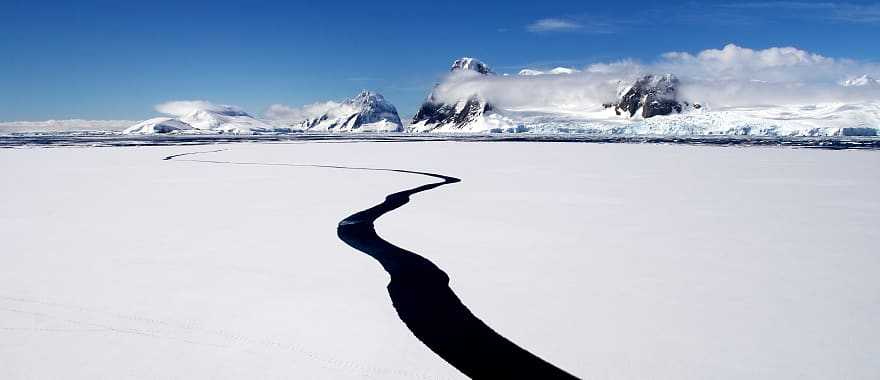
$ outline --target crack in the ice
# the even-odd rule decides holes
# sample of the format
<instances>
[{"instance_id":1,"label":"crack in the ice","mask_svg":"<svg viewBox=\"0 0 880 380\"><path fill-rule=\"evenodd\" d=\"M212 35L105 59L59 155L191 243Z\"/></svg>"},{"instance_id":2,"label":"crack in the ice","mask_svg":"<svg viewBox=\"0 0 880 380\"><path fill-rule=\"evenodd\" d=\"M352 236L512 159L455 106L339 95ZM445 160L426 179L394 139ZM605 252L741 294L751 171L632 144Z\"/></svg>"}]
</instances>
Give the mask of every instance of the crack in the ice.
<instances>
[{"instance_id":1,"label":"crack in the ice","mask_svg":"<svg viewBox=\"0 0 880 380\"><path fill-rule=\"evenodd\" d=\"M337 232L338 237L352 247L376 259L390 275L391 280L387 287L393 304L400 318L415 336L434 352L465 375L477 379L519 378L538 379L575 379L572 375L529 352L497 333L473 314L450 288L448 275L428 259L387 242L376 233L374 223L379 217L408 203L412 195L462 181L457 178L435 173L398 169L355 167L331 165L243 162L209 160L180 160L194 162L240 165L308 167L353 170L383 171L426 176L443 180L389 194L382 203L351 215L339 222ZM167 160L183 155L166 156ZM194 152L187 154L210 153L206 152Z\"/></svg>"}]
</instances>

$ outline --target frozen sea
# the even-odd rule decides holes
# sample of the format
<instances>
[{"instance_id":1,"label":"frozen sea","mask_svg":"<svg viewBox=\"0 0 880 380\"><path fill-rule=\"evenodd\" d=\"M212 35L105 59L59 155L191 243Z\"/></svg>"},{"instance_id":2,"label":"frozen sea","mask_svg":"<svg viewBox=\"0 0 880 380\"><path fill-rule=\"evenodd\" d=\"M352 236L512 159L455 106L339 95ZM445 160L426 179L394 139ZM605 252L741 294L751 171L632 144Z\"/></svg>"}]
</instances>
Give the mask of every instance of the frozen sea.
<instances>
[{"instance_id":1,"label":"frozen sea","mask_svg":"<svg viewBox=\"0 0 880 380\"><path fill-rule=\"evenodd\" d=\"M431 178L403 173L293 166L303 164L403 169L460 177L460 182L415 195L410 203L378 219L377 232L390 242L424 256L449 274L451 287L472 312L503 336L577 377L595 379L875 379L880 377L880 275L880 227L880 152L868 149L805 149L766 144L617 144L420 139L269 139L234 143L227 140L111 143L98 141L7 143L15 149L0 149L3 184L0 196L0 378L169 378L452 379L464 376L423 345L398 318L385 289L389 277L375 260L338 240L336 226L344 217L382 201L390 193L432 182ZM165 156L204 151L165 161Z\"/></svg>"}]
</instances>

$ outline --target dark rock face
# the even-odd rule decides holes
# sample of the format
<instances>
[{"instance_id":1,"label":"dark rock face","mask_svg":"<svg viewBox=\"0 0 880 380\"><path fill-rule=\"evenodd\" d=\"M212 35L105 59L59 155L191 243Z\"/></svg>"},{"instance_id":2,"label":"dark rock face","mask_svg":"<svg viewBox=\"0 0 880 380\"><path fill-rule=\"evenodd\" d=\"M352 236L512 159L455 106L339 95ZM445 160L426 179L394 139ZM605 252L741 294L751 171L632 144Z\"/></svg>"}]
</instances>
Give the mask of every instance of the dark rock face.
<instances>
[{"instance_id":1,"label":"dark rock face","mask_svg":"<svg viewBox=\"0 0 880 380\"><path fill-rule=\"evenodd\" d=\"M494 73L489 66L477 59L468 57L464 57L455 61L452 66L450 72L460 71L464 71L471 70L483 75L494 75Z\"/></svg>"},{"instance_id":2,"label":"dark rock face","mask_svg":"<svg viewBox=\"0 0 880 380\"><path fill-rule=\"evenodd\" d=\"M473 95L466 99L459 100L454 103L447 103L437 100L433 90L412 120L412 124L424 124L426 131L445 127L449 128L460 129L477 120L484 114L493 111L493 106L484 99L477 95ZM476 59L465 57L455 61L451 67L450 72L465 71L472 71L484 75L495 75L488 65Z\"/></svg>"},{"instance_id":3,"label":"dark rock face","mask_svg":"<svg viewBox=\"0 0 880 380\"><path fill-rule=\"evenodd\" d=\"M462 128L473 122L484 114L493 110L493 106L476 95L472 95L469 99L460 101L455 103L444 103L435 101L432 95L423 105L413 119L413 124L423 122L427 125L432 125L443 126L450 125L458 128Z\"/></svg>"},{"instance_id":4,"label":"dark rock face","mask_svg":"<svg viewBox=\"0 0 880 380\"><path fill-rule=\"evenodd\" d=\"M385 120L393 124L402 125L401 121L395 106L389 102L381 95L377 93L367 91L363 91L357 96L345 103L360 110L357 117L357 121L358 125L374 123Z\"/></svg>"},{"instance_id":5,"label":"dark rock face","mask_svg":"<svg viewBox=\"0 0 880 380\"><path fill-rule=\"evenodd\" d=\"M681 112L683 108L682 104L677 99L677 89L680 81L672 74L666 74L661 76L647 75L636 80L623 94L614 106L616 114L628 113L631 118L641 109L643 118L648 118L659 115L667 115Z\"/></svg>"}]
</instances>

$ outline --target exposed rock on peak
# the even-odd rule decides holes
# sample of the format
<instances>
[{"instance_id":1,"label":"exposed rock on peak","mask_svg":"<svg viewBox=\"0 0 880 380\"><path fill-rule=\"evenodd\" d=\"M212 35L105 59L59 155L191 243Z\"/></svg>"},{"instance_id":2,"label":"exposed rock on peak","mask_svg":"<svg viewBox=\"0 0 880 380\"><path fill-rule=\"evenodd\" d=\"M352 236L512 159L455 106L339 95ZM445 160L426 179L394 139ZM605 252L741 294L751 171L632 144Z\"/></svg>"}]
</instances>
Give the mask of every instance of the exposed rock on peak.
<instances>
[{"instance_id":1,"label":"exposed rock on peak","mask_svg":"<svg viewBox=\"0 0 880 380\"><path fill-rule=\"evenodd\" d=\"M681 112L683 107L677 99L678 78L671 74L662 75L647 75L638 79L631 85L620 90L618 103L613 104L616 114L626 114L633 118L640 109L642 118L648 118L659 115L667 115Z\"/></svg>"},{"instance_id":2,"label":"exposed rock on peak","mask_svg":"<svg viewBox=\"0 0 880 380\"><path fill-rule=\"evenodd\" d=\"M365 90L354 97L343 102L339 106L329 110L322 116L304 121L301 125L301 129L316 131L364 131L375 131L398 132L404 129L395 106L385 99L382 95L375 92Z\"/></svg>"},{"instance_id":3,"label":"exposed rock on peak","mask_svg":"<svg viewBox=\"0 0 880 380\"><path fill-rule=\"evenodd\" d=\"M466 129L482 123L485 116L493 111L494 107L483 98L476 94L463 98L447 102L439 100L433 89L414 117L409 129L416 132L437 131L450 131ZM451 68L451 72L464 71L472 71L484 75L494 75L493 71L484 63L476 59L465 57L455 61Z\"/></svg>"},{"instance_id":4,"label":"exposed rock on peak","mask_svg":"<svg viewBox=\"0 0 880 380\"><path fill-rule=\"evenodd\" d=\"M468 57L464 57L455 61L451 67L451 72L462 71L473 71L485 75L494 75L494 73L489 66L477 59Z\"/></svg>"},{"instance_id":5,"label":"exposed rock on peak","mask_svg":"<svg viewBox=\"0 0 880 380\"><path fill-rule=\"evenodd\" d=\"M493 110L493 106L477 95L473 95L469 98L460 100L454 103L447 103L437 102L434 98L432 94L429 98L421 107L413 119L413 129L417 131L430 131L436 129L462 129L476 122L482 117Z\"/></svg>"}]
</instances>

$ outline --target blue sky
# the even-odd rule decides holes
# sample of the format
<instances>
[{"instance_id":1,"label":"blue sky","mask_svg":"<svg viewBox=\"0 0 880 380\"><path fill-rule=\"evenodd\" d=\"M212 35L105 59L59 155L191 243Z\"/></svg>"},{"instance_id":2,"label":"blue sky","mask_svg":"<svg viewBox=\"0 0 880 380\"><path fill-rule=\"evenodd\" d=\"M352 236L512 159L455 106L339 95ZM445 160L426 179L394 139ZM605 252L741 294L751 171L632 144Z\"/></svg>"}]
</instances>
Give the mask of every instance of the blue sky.
<instances>
[{"instance_id":1,"label":"blue sky","mask_svg":"<svg viewBox=\"0 0 880 380\"><path fill-rule=\"evenodd\" d=\"M880 2L665 2L637 1L597 4L580 1L554 1L525 4L484 1L415 3L408 1L373 2L340 0L305 3L281 1L144 2L90 1L69 2L2 0L0 10L0 120L91 119L141 119L156 115L153 105L170 100L199 99L238 106L259 115L271 104L301 105L318 101L343 99L363 88L378 90L398 106L402 115L411 115L435 82L443 75L454 58L467 55L480 58L500 72L515 72L522 68L581 67L591 63L630 58L648 62L669 51L695 52L732 43L756 49L778 46L794 46L826 56L872 61L880 60Z\"/></svg>"}]
</instances>

